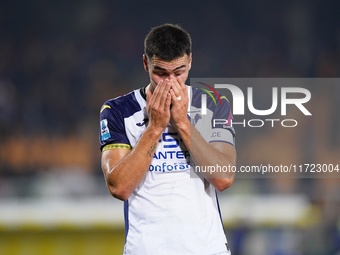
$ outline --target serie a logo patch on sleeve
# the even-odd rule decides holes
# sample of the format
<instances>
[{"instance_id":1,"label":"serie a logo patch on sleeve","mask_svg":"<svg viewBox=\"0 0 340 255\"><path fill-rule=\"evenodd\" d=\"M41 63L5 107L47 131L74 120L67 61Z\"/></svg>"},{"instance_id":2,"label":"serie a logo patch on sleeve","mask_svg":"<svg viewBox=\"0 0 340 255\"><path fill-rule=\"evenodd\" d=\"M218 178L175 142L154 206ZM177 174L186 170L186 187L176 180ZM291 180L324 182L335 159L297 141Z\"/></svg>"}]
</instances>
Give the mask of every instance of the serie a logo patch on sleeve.
<instances>
[{"instance_id":1,"label":"serie a logo patch on sleeve","mask_svg":"<svg viewBox=\"0 0 340 255\"><path fill-rule=\"evenodd\" d=\"M109 129L107 123L107 119L103 119L101 122L101 140L103 141L109 138L110 138L110 134Z\"/></svg>"}]
</instances>

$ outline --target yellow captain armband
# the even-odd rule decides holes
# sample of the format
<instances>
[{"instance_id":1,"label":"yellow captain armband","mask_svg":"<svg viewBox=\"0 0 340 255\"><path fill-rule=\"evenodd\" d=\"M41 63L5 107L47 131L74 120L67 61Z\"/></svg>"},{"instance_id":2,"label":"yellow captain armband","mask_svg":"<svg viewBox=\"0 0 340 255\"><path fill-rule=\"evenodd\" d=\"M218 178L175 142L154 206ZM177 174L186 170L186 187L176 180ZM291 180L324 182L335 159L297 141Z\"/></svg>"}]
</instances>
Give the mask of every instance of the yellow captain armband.
<instances>
[{"instance_id":1,"label":"yellow captain armband","mask_svg":"<svg viewBox=\"0 0 340 255\"><path fill-rule=\"evenodd\" d=\"M131 146L127 144L118 143L116 144L110 144L103 147L102 152L107 151L105 150L116 149L132 149L132 147Z\"/></svg>"}]
</instances>

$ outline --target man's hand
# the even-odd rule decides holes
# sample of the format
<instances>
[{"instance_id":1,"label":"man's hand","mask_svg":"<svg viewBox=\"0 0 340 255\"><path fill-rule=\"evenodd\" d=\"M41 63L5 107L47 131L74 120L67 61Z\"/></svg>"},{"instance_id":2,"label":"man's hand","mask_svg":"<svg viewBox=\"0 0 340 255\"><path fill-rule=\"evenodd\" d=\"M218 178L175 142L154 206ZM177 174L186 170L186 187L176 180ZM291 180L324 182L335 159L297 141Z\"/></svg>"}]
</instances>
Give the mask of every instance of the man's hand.
<instances>
[{"instance_id":1,"label":"man's hand","mask_svg":"<svg viewBox=\"0 0 340 255\"><path fill-rule=\"evenodd\" d=\"M157 133L161 134L168 124L170 120L170 106L171 102L170 87L169 80L164 80L159 82L152 95L151 90L147 90L147 101L146 108L149 120L148 128L153 128Z\"/></svg>"},{"instance_id":2,"label":"man's hand","mask_svg":"<svg viewBox=\"0 0 340 255\"><path fill-rule=\"evenodd\" d=\"M227 143L216 142L209 144L202 137L195 127L191 125L187 117L187 112L189 101L187 89L183 81L178 78L173 78L170 80L171 88L170 92L171 94L171 99L173 106L171 110L171 121L176 127L186 147L190 153L190 156L194 163L199 166L224 165L228 166L229 165L234 166L236 161L236 152L234 147ZM231 186L234 178L234 173L219 174L217 175L208 173L202 173L203 177L214 186L217 190L221 191ZM177 100L180 95L181 100Z\"/></svg>"},{"instance_id":3,"label":"man's hand","mask_svg":"<svg viewBox=\"0 0 340 255\"><path fill-rule=\"evenodd\" d=\"M189 100L188 95L187 88L184 83L180 78L176 78L172 77L170 80L171 90L170 88L172 106L171 113L171 123L175 125L177 129L183 129L190 128L190 123L187 116L187 112Z\"/></svg>"}]
</instances>

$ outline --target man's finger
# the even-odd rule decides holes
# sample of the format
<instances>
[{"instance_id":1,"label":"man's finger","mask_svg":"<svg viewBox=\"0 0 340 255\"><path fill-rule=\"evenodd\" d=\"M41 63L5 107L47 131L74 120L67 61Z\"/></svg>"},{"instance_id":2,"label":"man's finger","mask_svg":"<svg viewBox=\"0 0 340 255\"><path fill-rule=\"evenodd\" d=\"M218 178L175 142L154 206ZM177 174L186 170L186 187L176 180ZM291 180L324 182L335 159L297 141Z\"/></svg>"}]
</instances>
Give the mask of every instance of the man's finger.
<instances>
[{"instance_id":1,"label":"man's finger","mask_svg":"<svg viewBox=\"0 0 340 255\"><path fill-rule=\"evenodd\" d=\"M170 110L171 100L171 96L170 92L171 91L167 92L165 103L165 108L164 106L165 111L169 111Z\"/></svg>"},{"instance_id":2,"label":"man's finger","mask_svg":"<svg viewBox=\"0 0 340 255\"><path fill-rule=\"evenodd\" d=\"M151 91L149 90L147 90L146 93L146 105L149 106L152 95Z\"/></svg>"},{"instance_id":3,"label":"man's finger","mask_svg":"<svg viewBox=\"0 0 340 255\"><path fill-rule=\"evenodd\" d=\"M180 90L181 88L179 84L178 83L174 77L171 81L171 87L173 90L176 96L177 97L182 95L180 94L182 94Z\"/></svg>"},{"instance_id":4,"label":"man's finger","mask_svg":"<svg viewBox=\"0 0 340 255\"><path fill-rule=\"evenodd\" d=\"M157 86L158 90L157 91L155 90L154 94L157 96L155 100L154 108L155 106L156 110L160 105L161 107L162 103L164 91L166 88L167 82L165 79L162 83ZM164 105L164 102L163 103Z\"/></svg>"},{"instance_id":5,"label":"man's finger","mask_svg":"<svg viewBox=\"0 0 340 255\"><path fill-rule=\"evenodd\" d=\"M170 90L170 85L168 80L166 80L164 86L163 90L160 92L162 93L160 99L159 97L160 103L161 108L163 105L163 108L166 103L167 97ZM171 100L171 97L170 98Z\"/></svg>"},{"instance_id":6,"label":"man's finger","mask_svg":"<svg viewBox=\"0 0 340 255\"><path fill-rule=\"evenodd\" d=\"M152 95L151 100L152 104L149 105L154 106L157 101L157 100L159 96L159 91L162 87L162 85L164 82L164 80L160 80L162 81L159 81Z\"/></svg>"},{"instance_id":7,"label":"man's finger","mask_svg":"<svg viewBox=\"0 0 340 255\"><path fill-rule=\"evenodd\" d=\"M177 101L177 97L172 88L171 90L170 88L171 100L173 104L177 104L178 100Z\"/></svg>"},{"instance_id":8,"label":"man's finger","mask_svg":"<svg viewBox=\"0 0 340 255\"><path fill-rule=\"evenodd\" d=\"M180 77L176 77L175 79L178 83L182 89L186 89L185 83L183 81Z\"/></svg>"},{"instance_id":9,"label":"man's finger","mask_svg":"<svg viewBox=\"0 0 340 255\"><path fill-rule=\"evenodd\" d=\"M188 91L186 86L184 82L180 77L176 77L176 79L181 89L182 93L182 98L188 98Z\"/></svg>"}]
</instances>

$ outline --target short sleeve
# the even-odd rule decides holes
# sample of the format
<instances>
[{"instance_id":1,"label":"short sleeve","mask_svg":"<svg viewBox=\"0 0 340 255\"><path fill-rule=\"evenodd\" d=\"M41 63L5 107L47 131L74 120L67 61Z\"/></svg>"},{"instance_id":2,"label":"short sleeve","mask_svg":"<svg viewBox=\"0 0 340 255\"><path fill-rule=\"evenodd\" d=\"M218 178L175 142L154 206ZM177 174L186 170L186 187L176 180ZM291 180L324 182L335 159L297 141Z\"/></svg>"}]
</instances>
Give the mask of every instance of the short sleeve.
<instances>
[{"instance_id":1,"label":"short sleeve","mask_svg":"<svg viewBox=\"0 0 340 255\"><path fill-rule=\"evenodd\" d=\"M114 103L110 102L106 102L102 107L100 113L100 130L99 135L100 147L101 151L109 149L119 148L126 149L131 149L131 146L127 137L125 130L124 117L121 112L119 108Z\"/></svg>"}]
</instances>

